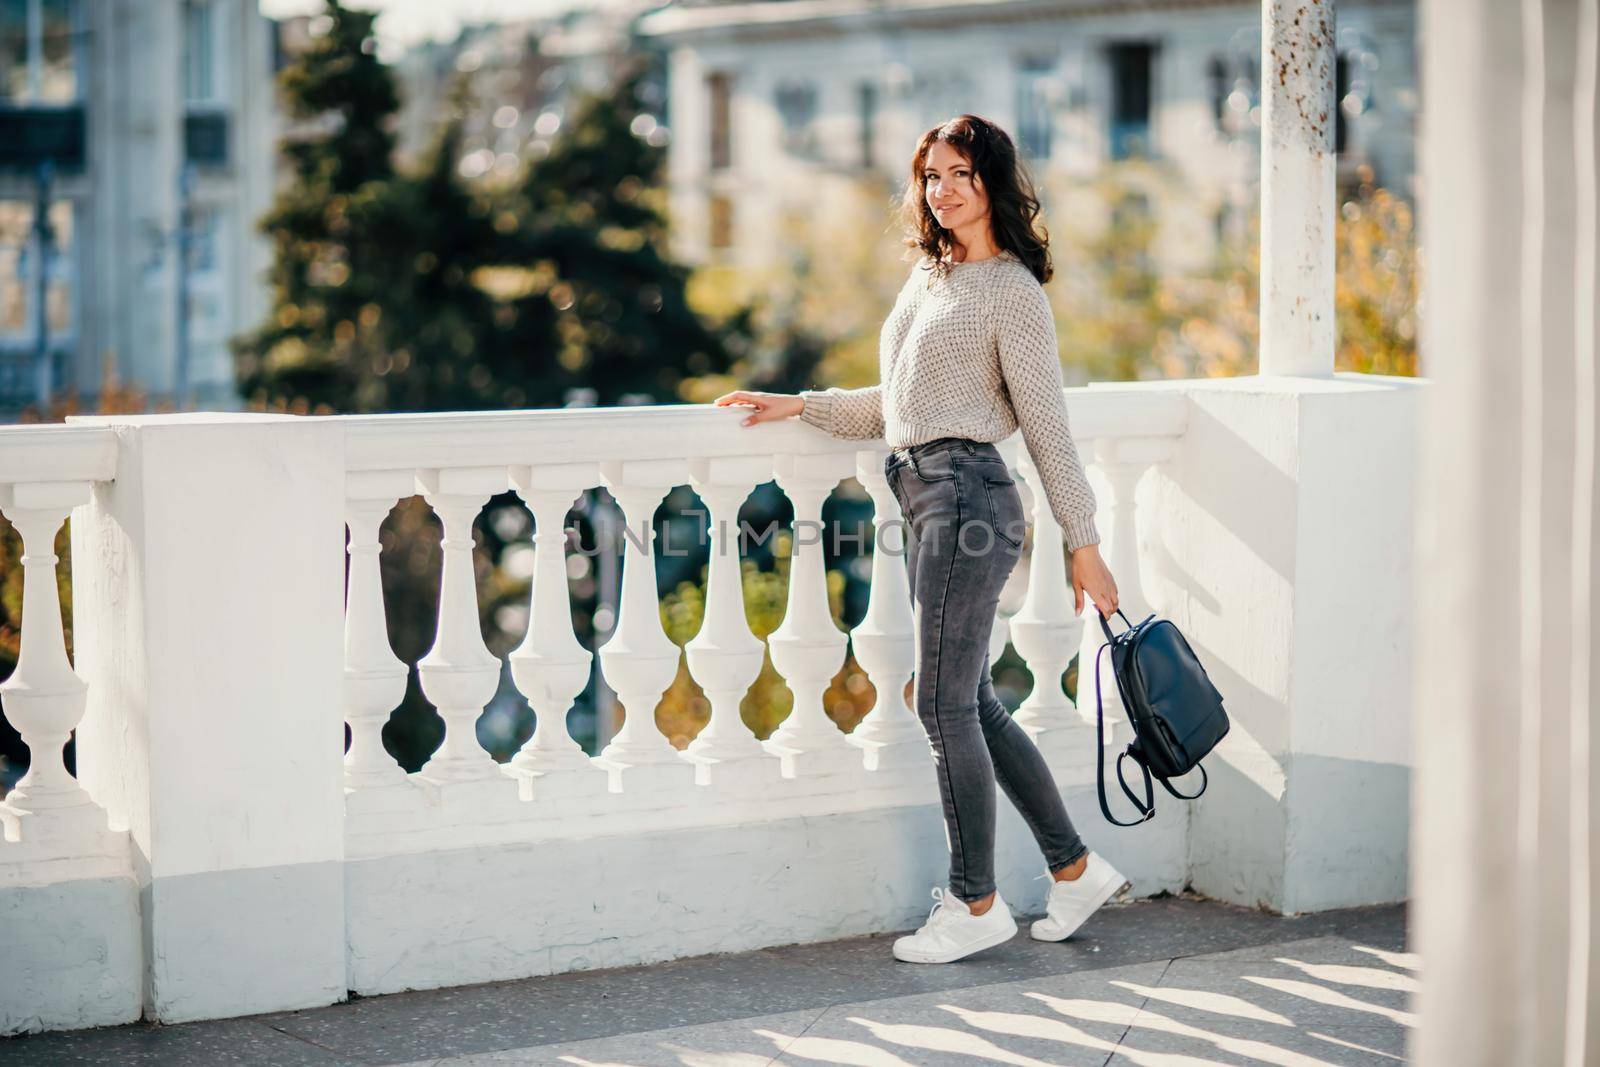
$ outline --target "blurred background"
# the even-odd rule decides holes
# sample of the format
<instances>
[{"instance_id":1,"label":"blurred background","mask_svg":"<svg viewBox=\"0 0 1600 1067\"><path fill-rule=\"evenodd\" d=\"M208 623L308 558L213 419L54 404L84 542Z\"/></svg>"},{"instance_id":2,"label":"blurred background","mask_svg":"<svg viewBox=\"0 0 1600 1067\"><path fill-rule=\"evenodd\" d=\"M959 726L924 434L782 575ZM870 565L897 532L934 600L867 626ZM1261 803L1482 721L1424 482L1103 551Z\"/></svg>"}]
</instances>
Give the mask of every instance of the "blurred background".
<instances>
[{"instance_id":1,"label":"blurred background","mask_svg":"<svg viewBox=\"0 0 1600 1067\"><path fill-rule=\"evenodd\" d=\"M59 421L69 414L211 409L336 414L706 402L732 387L784 391L877 381L877 332L908 269L894 212L921 132L968 110L997 121L1014 136L1039 186L1057 274L1050 284L1066 382L1230 375L1255 372L1261 78L1259 4L1177 0L774 0L564 3L559 0L0 0L0 422ZM1340 210L1336 242L1339 370L1415 374L1417 40L1411 0L1340 0L1333 99ZM440 563L438 519L414 497L384 523L382 563L395 653L414 664L433 642ZM503 657L527 630L532 516L509 493L490 500L475 529L485 641ZM603 489L574 501L568 575L577 635L592 649L610 636L621 579L620 513ZM656 514L663 625L679 645L698 631L709 547L696 494L680 485ZM747 500L741 520L779 534L744 544L746 614L761 638L783 621L792 510L772 482ZM859 540L827 544L834 612L848 626L865 614L871 563L871 501L852 479L834 495L823 518ZM408 771L422 766L444 732L413 678L384 742ZM533 716L508 673L477 727L485 747L504 761L532 734ZM19 537L0 521L0 680L15 667L22 593ZM597 667L568 724L591 753L616 733L623 712ZM673 744L685 746L709 717L709 704L683 668L655 714ZM744 720L763 738L788 714L793 697L770 665L744 701ZM873 688L850 659L826 696L828 714L847 731L872 707ZM27 770L27 748L0 720L0 792ZM1033 682L1012 652L997 664L996 687L1013 708ZM71 568L58 567L70 638Z\"/></svg>"}]
</instances>

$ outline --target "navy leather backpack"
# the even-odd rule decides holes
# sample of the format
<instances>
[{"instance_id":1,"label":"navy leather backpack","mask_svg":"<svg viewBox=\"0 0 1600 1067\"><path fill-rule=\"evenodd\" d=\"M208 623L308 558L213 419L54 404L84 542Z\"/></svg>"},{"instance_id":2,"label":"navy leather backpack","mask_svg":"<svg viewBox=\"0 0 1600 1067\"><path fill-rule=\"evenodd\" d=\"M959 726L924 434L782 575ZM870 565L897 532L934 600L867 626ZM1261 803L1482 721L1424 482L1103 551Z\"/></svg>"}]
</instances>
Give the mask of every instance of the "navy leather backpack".
<instances>
[{"instance_id":1,"label":"navy leather backpack","mask_svg":"<svg viewBox=\"0 0 1600 1067\"><path fill-rule=\"evenodd\" d=\"M1155 815L1152 776L1178 799L1195 799L1204 793L1208 779L1202 766L1200 789L1192 795L1179 792L1167 780L1191 772L1227 733L1230 725L1221 698L1181 632L1171 621L1151 615L1133 626L1119 608L1116 612L1130 626L1119 635L1113 636L1106 616L1094 610L1107 639L1096 655L1096 678L1098 683L1101 655L1109 650L1115 680L1135 738L1117 758L1117 781L1141 817L1125 823L1112 816L1107 802L1105 784L1104 715L1097 683L1097 742L1099 803L1107 820L1118 826L1135 826ZM1144 801L1129 788L1123 774L1123 760L1133 758L1144 774Z\"/></svg>"}]
</instances>

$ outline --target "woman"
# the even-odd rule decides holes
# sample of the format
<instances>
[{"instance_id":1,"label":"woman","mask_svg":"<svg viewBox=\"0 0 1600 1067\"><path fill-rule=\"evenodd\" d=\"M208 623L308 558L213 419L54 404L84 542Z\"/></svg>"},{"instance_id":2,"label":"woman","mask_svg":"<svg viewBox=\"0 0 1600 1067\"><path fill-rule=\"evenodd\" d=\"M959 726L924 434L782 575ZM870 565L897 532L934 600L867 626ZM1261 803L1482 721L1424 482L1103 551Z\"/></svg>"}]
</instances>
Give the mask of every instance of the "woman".
<instances>
[{"instance_id":1,"label":"woman","mask_svg":"<svg viewBox=\"0 0 1600 1067\"><path fill-rule=\"evenodd\" d=\"M1052 313L1041 284L1052 276L1046 236L1034 224L1040 207L1008 134L987 120L966 113L924 133L916 148L902 206L909 225L906 244L921 253L879 334L881 384L863 389L804 391L797 395L734 391L714 403L753 407L743 426L796 416L839 438L884 439L892 448L884 470L908 523L908 562L917 632L916 710L932 745L950 851L949 889L933 888L936 903L925 926L893 943L896 958L910 962L947 963L1008 940L1017 927L994 882L995 780L1032 830L1054 879L1045 916L1031 926L1036 940L1062 940L1127 882L1108 862L1083 846L1042 755L994 694L987 650L1000 592L1019 557L1026 521L1018 491L995 444L1020 429L1052 512L1066 534L1078 613L1086 591L1104 616L1118 609L1117 587L1099 552L1095 501L1070 433Z\"/></svg>"}]
</instances>

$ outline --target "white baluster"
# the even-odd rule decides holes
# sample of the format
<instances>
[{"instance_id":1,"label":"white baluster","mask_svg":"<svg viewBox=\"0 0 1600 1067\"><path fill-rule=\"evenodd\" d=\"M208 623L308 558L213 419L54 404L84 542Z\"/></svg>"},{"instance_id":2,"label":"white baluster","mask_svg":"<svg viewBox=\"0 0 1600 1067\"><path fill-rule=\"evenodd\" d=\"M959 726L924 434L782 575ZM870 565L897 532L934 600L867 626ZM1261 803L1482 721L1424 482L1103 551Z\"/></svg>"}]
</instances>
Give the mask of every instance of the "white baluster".
<instances>
[{"instance_id":1,"label":"white baluster","mask_svg":"<svg viewBox=\"0 0 1600 1067\"><path fill-rule=\"evenodd\" d=\"M1013 716L1054 767L1078 772L1094 766L1094 749L1062 686L1062 678L1082 640L1082 622L1075 616L1073 591L1068 581L1062 529L1057 523L1041 485L1037 468L1025 454L1018 465L1032 500L1033 530L1027 589L1022 607L1010 620L1012 642L1034 677L1034 685Z\"/></svg>"},{"instance_id":2,"label":"white baluster","mask_svg":"<svg viewBox=\"0 0 1600 1067\"><path fill-rule=\"evenodd\" d=\"M680 788L694 782L694 768L655 725L655 710L663 694L676 677L682 653L666 634L661 622L655 556L654 516L669 487L688 480L688 464L683 461L647 461L608 462L601 467L605 484L621 508L628 532L624 536L624 564L618 625L599 653L605 675L626 711L623 725L595 761L610 772L613 791L647 788Z\"/></svg>"},{"instance_id":3,"label":"white baluster","mask_svg":"<svg viewBox=\"0 0 1600 1067\"><path fill-rule=\"evenodd\" d=\"M54 482L0 486L0 510L18 530L23 542L23 585L22 628L19 655L14 672L0 688L0 706L29 749L31 767L0 805L0 818L8 840L65 849L103 839L108 832L106 815L65 767L62 749L84 714L88 687L69 662L66 652L56 572L55 536L74 506L89 502L92 487L86 482Z\"/></svg>"},{"instance_id":4,"label":"white baluster","mask_svg":"<svg viewBox=\"0 0 1600 1067\"><path fill-rule=\"evenodd\" d=\"M508 488L505 468L428 469L417 472L417 486L443 523L443 561L437 632L434 644L417 666L423 690L446 724L444 742L417 774L424 781L441 784L489 781L505 777L502 769L482 746L476 735L476 721L497 691L501 667L484 642L481 631L473 558L473 522L490 497ZM514 790L516 783L506 779L506 786Z\"/></svg>"},{"instance_id":5,"label":"white baluster","mask_svg":"<svg viewBox=\"0 0 1600 1067\"><path fill-rule=\"evenodd\" d=\"M987 650L991 671L1004 654L1006 648L1010 641L1010 619L998 610L992 624Z\"/></svg>"},{"instance_id":6,"label":"white baluster","mask_svg":"<svg viewBox=\"0 0 1600 1067\"><path fill-rule=\"evenodd\" d=\"M536 714L536 730L511 761L512 770L531 777L528 783L535 798L559 787L563 796L575 793L590 795L607 791L606 777L571 734L566 718L575 700L588 684L593 654L580 643L573 629L567 570L565 518L578 494L597 482L597 472L592 464L562 464L535 467L521 466L512 469L512 482L535 517L535 556L527 635L509 658L515 683Z\"/></svg>"},{"instance_id":7,"label":"white baluster","mask_svg":"<svg viewBox=\"0 0 1600 1067\"><path fill-rule=\"evenodd\" d=\"M864 748L865 766L874 770L925 765L932 757L926 734L906 700L905 691L916 665L914 616L908 580L906 526L898 504L883 472L883 453L860 453L855 475L873 500L875 544L868 609L861 623L850 633L855 656L874 685L877 694L873 707L848 737L851 742Z\"/></svg>"},{"instance_id":8,"label":"white baluster","mask_svg":"<svg viewBox=\"0 0 1600 1067\"><path fill-rule=\"evenodd\" d=\"M760 785L781 778L781 763L769 755L742 720L739 705L763 667L764 645L749 629L743 600L738 511L757 483L769 475L770 461L753 458L691 460L691 483L709 510L710 558L704 622L696 636L686 646L686 655L691 674L704 691L712 707L711 719L684 751L696 764L696 781L703 784L732 775L738 781Z\"/></svg>"},{"instance_id":9,"label":"white baluster","mask_svg":"<svg viewBox=\"0 0 1600 1067\"><path fill-rule=\"evenodd\" d=\"M382 745L382 729L405 695L408 667L393 652L388 635L380 562L380 525L398 500L414 492L413 471L354 472L347 477L346 523L351 533L347 550L350 557L344 635L344 715L351 728L351 743L344 760L346 790L356 791L408 786L406 774Z\"/></svg>"},{"instance_id":10,"label":"white baluster","mask_svg":"<svg viewBox=\"0 0 1600 1067\"><path fill-rule=\"evenodd\" d=\"M854 471L853 457L837 456L777 457L775 477L794 507L794 536L784 621L767 639L772 661L794 695L793 709L765 744L766 750L780 757L784 776L865 769L862 752L848 743L845 733L825 714L823 695L844 662L848 637L833 622L828 598L821 514L824 502L835 486Z\"/></svg>"},{"instance_id":11,"label":"white baluster","mask_svg":"<svg viewBox=\"0 0 1600 1067\"><path fill-rule=\"evenodd\" d=\"M1103 472L1109 485L1109 499L1101 502L1101 513L1110 515L1110 523L1099 525L1103 535L1102 554L1117 583L1120 614L1108 619L1113 635L1140 621L1152 611L1144 592L1141 574L1136 489L1146 469L1173 456L1176 442L1170 438L1107 438L1094 441L1095 465ZM1104 709L1108 746L1118 729L1126 731L1125 715L1107 654L1102 659L1098 679L1095 671L1096 654L1105 641L1097 609L1086 593L1083 618L1084 631L1080 646L1078 709L1085 722L1094 726L1097 690Z\"/></svg>"}]
</instances>

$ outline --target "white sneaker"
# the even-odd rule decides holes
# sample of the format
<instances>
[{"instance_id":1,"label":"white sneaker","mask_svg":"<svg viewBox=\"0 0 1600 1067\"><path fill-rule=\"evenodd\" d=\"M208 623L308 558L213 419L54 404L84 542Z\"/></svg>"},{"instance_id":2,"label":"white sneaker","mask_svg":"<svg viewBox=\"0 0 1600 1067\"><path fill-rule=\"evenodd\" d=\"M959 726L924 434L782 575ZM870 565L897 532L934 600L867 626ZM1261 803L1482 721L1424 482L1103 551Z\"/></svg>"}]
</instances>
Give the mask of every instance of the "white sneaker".
<instances>
[{"instance_id":1,"label":"white sneaker","mask_svg":"<svg viewBox=\"0 0 1600 1067\"><path fill-rule=\"evenodd\" d=\"M981 916L973 915L967 903L941 887L933 887L932 894L936 901L925 924L914 933L899 937L893 944L893 956L901 961L921 963L944 963L951 962L1008 940L1016 933L1017 927L1008 907L997 892L990 908Z\"/></svg>"},{"instance_id":2,"label":"white sneaker","mask_svg":"<svg viewBox=\"0 0 1600 1067\"><path fill-rule=\"evenodd\" d=\"M1035 940L1060 941L1074 933L1101 905L1129 886L1129 881L1107 861L1094 852L1090 852L1084 871L1077 879L1053 881L1047 903L1047 916L1032 923L1030 933Z\"/></svg>"}]
</instances>

